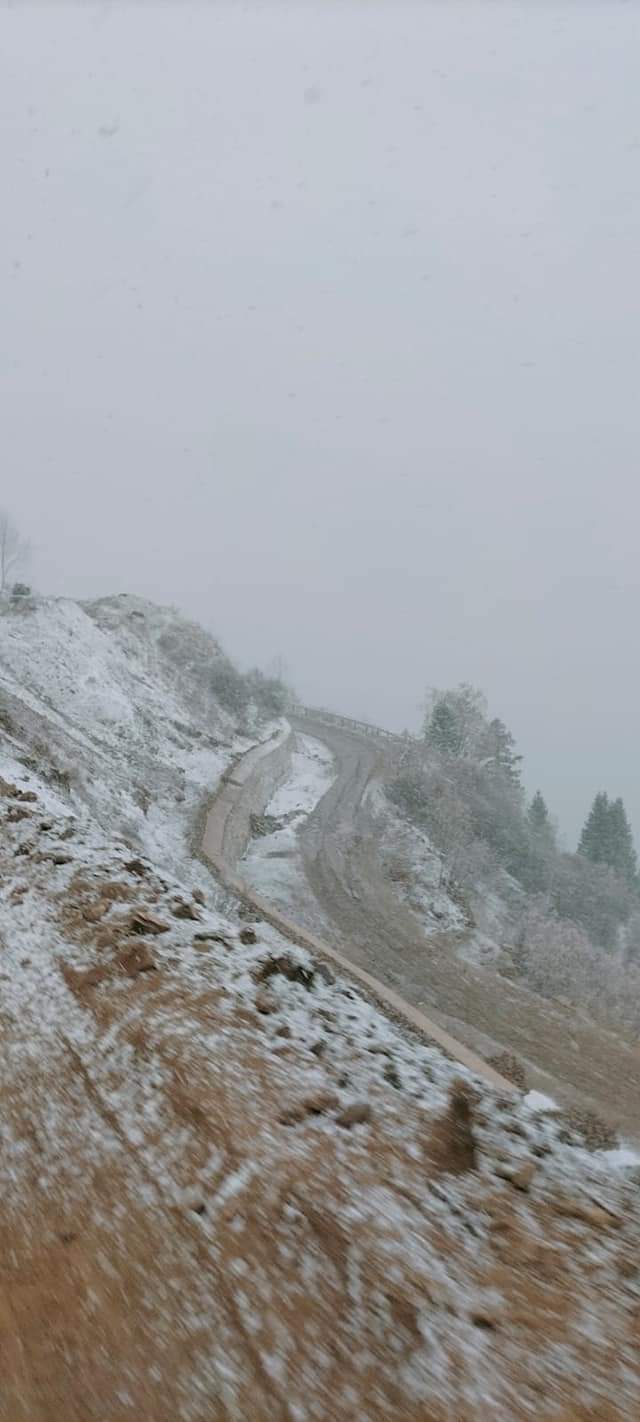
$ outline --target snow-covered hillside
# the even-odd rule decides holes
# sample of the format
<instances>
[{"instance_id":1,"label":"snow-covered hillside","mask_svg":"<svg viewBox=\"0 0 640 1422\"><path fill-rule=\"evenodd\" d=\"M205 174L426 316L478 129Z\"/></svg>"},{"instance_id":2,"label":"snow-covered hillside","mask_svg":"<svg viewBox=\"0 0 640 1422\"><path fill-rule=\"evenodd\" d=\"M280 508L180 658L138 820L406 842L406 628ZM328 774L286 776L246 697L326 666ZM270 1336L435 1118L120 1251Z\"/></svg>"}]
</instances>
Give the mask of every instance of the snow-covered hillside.
<instances>
[{"instance_id":1,"label":"snow-covered hillside","mask_svg":"<svg viewBox=\"0 0 640 1422\"><path fill-rule=\"evenodd\" d=\"M636 1184L564 1142L544 1102L497 1094L427 1044L409 1039L342 977L246 914L188 849L199 810L233 753L250 740L214 700L206 673L218 646L175 614L126 598L87 607L53 600L0 617L0 1357L0 1422L247 1422L352 1422L467 1422L600 1417L630 1422L640 1413L637 1355L639 1210ZM332 772L326 763L293 769L304 796L290 785L275 804L281 816L303 814Z\"/></svg>"},{"instance_id":2,"label":"snow-covered hillside","mask_svg":"<svg viewBox=\"0 0 640 1422\"><path fill-rule=\"evenodd\" d=\"M414 913L427 935L445 930L468 937L469 923L468 915L448 889L442 854L433 846L426 833L403 818L385 794L381 784L375 780L369 788L366 799L380 848L381 863L387 875L395 886L398 895Z\"/></svg>"},{"instance_id":3,"label":"snow-covered hillside","mask_svg":"<svg viewBox=\"0 0 640 1422\"><path fill-rule=\"evenodd\" d=\"M143 848L160 862L187 869L191 859L189 840L198 806L213 790L228 761L251 741L220 705L210 688L211 669L222 653L212 636L171 609L161 608L133 596L119 596L81 605L68 599L44 599L31 606L4 606L0 618L0 708L6 732L14 732L22 750L26 746L52 783L68 788L71 804L82 803L105 832L125 838L131 847Z\"/></svg>"}]
</instances>

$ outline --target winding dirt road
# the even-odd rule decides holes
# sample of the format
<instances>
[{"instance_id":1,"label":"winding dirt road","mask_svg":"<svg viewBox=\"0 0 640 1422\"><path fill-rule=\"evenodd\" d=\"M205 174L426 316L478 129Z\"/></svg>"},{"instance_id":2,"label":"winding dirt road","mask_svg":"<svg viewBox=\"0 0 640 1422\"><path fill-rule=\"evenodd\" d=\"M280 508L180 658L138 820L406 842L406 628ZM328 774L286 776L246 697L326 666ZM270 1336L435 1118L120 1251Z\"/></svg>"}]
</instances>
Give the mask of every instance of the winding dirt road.
<instances>
[{"instance_id":1,"label":"winding dirt road","mask_svg":"<svg viewBox=\"0 0 640 1422\"><path fill-rule=\"evenodd\" d=\"M548 1091L564 1104L587 1105L620 1127L627 1137L640 1142L640 1051L561 1005L548 1001L488 970L460 959L454 935L426 936L416 918L398 899L392 883L384 877L377 850L373 818L363 794L381 764L381 747L375 742L305 716L298 728L327 745L335 757L338 775L301 832L307 881L351 960L390 985L408 1002L417 1006L468 1047L486 1056L505 1048L516 1053L526 1067L530 1085Z\"/></svg>"}]
</instances>

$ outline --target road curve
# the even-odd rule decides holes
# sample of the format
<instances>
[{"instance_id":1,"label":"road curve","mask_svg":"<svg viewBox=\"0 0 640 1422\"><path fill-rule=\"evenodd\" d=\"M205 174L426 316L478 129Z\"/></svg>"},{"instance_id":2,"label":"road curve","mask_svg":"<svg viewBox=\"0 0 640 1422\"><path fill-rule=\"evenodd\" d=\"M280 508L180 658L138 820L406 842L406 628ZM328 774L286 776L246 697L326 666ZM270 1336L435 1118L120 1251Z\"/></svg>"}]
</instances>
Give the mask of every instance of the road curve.
<instances>
[{"instance_id":1,"label":"road curve","mask_svg":"<svg viewBox=\"0 0 640 1422\"><path fill-rule=\"evenodd\" d=\"M378 855L374 819L363 792L381 766L382 747L374 740L305 716L298 728L325 744L334 754L338 776L309 819L300 837L309 884L352 962L363 967L471 1049L488 1055L506 1048L523 1060L531 1084L549 1092L564 1104L586 1106L618 1125L629 1138L640 1141L640 1050L560 1004L544 999L490 970L464 961L457 953L457 939L448 933L427 937L412 912L398 900L393 884L384 878Z\"/></svg>"},{"instance_id":2,"label":"road curve","mask_svg":"<svg viewBox=\"0 0 640 1422\"><path fill-rule=\"evenodd\" d=\"M232 766L224 776L207 814L201 849L203 858L212 865L224 886L276 928L290 941L306 948L316 956L335 966L353 981L363 993L401 1026L431 1043L437 1044L449 1055L503 1093L513 1094L513 1086L477 1054L382 981L343 953L288 918L255 893L236 871L237 858L241 847L233 822L245 818L244 798L250 805L254 794L252 783L260 773L267 757L280 755L283 743L281 738L275 745L269 742L254 748ZM368 762L364 757L362 773L368 773Z\"/></svg>"}]
</instances>

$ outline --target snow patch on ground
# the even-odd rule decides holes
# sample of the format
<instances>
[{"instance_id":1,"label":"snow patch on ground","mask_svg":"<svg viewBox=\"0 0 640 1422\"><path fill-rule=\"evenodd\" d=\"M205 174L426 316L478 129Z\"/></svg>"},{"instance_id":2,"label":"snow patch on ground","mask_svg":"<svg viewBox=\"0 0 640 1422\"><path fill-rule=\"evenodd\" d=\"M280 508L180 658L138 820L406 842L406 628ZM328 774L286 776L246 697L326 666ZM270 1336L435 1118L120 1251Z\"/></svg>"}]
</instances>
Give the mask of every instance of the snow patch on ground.
<instances>
[{"instance_id":1,"label":"snow patch on ground","mask_svg":"<svg viewBox=\"0 0 640 1422\"><path fill-rule=\"evenodd\" d=\"M334 764L332 755L327 747L310 736L297 734L294 751L291 756L291 769L287 780L278 788L266 807L266 813L275 818L292 816L287 828L296 828L302 820L311 813L334 780Z\"/></svg>"},{"instance_id":2,"label":"snow patch on ground","mask_svg":"<svg viewBox=\"0 0 640 1422\"><path fill-rule=\"evenodd\" d=\"M613 1169L618 1169L623 1170L626 1168L640 1166L640 1153L631 1147L624 1144L611 1150L602 1152L601 1157L602 1161Z\"/></svg>"},{"instance_id":3,"label":"snow patch on ground","mask_svg":"<svg viewBox=\"0 0 640 1422\"><path fill-rule=\"evenodd\" d=\"M318 931L328 928L317 903L307 884L299 841L299 829L330 787L335 777L333 756L326 746L309 736L297 733L288 776L275 792L264 810L265 817L279 823L270 833L255 836L250 842L240 867L243 876L255 891L308 927Z\"/></svg>"},{"instance_id":4,"label":"snow patch on ground","mask_svg":"<svg viewBox=\"0 0 640 1422\"><path fill-rule=\"evenodd\" d=\"M531 1090L524 1096L523 1105L534 1112L553 1112L561 1109L552 1098L537 1090Z\"/></svg>"}]
</instances>

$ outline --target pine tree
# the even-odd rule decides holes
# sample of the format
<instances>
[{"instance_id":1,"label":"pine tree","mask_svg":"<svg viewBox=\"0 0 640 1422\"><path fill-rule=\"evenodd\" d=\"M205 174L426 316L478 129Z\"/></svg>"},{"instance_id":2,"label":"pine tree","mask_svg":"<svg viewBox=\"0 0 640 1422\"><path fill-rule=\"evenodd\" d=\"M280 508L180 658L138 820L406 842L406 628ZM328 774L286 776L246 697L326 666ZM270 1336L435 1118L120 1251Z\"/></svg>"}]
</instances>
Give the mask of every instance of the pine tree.
<instances>
[{"instance_id":1,"label":"pine tree","mask_svg":"<svg viewBox=\"0 0 640 1422\"><path fill-rule=\"evenodd\" d=\"M527 809L526 818L533 846L538 856L542 854L545 857L556 849L556 834L555 827L550 818L548 808L540 790L537 789Z\"/></svg>"},{"instance_id":2,"label":"pine tree","mask_svg":"<svg viewBox=\"0 0 640 1422\"><path fill-rule=\"evenodd\" d=\"M534 834L542 836L547 834L551 828L548 809L540 790L537 790L534 795L527 809L527 819L531 830Z\"/></svg>"},{"instance_id":3,"label":"pine tree","mask_svg":"<svg viewBox=\"0 0 640 1422\"><path fill-rule=\"evenodd\" d=\"M622 799L619 797L611 803L606 793L600 792L595 798L580 838L578 851L593 862L605 864L614 870L630 884L634 881L637 870L637 858L631 830Z\"/></svg>"},{"instance_id":4,"label":"pine tree","mask_svg":"<svg viewBox=\"0 0 640 1422\"><path fill-rule=\"evenodd\" d=\"M494 718L489 724L484 740L488 762L512 784L520 787L520 765L523 757L516 752L514 738L504 723L498 718Z\"/></svg>"},{"instance_id":5,"label":"pine tree","mask_svg":"<svg viewBox=\"0 0 640 1422\"><path fill-rule=\"evenodd\" d=\"M462 747L460 728L454 711L446 699L442 698L435 705L425 729L425 738L428 744L441 754L454 756L459 755Z\"/></svg>"},{"instance_id":6,"label":"pine tree","mask_svg":"<svg viewBox=\"0 0 640 1422\"><path fill-rule=\"evenodd\" d=\"M442 692L432 690L429 696L424 725L424 735L427 743L440 753L454 757L472 757L477 751L486 729L485 715L486 703L482 693L467 683L461 683L457 688Z\"/></svg>"},{"instance_id":7,"label":"pine tree","mask_svg":"<svg viewBox=\"0 0 640 1422\"><path fill-rule=\"evenodd\" d=\"M578 852L595 863L609 863L609 840L610 836L609 805L608 795L604 792L599 792L595 797L590 811L582 831L578 848Z\"/></svg>"},{"instance_id":8,"label":"pine tree","mask_svg":"<svg viewBox=\"0 0 640 1422\"><path fill-rule=\"evenodd\" d=\"M615 871L630 884L634 881L637 870L637 858L631 830L622 799L619 797L609 805L609 825L608 862Z\"/></svg>"}]
</instances>

